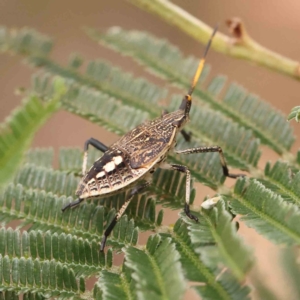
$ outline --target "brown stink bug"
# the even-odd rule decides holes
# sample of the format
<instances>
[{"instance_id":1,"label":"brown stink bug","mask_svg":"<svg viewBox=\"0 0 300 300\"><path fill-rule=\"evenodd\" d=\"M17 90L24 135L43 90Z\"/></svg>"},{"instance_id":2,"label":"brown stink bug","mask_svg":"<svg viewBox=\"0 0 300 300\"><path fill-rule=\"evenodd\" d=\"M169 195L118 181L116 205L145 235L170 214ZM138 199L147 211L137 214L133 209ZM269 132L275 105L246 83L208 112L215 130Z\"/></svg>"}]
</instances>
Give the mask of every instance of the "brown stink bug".
<instances>
[{"instance_id":1,"label":"brown stink bug","mask_svg":"<svg viewBox=\"0 0 300 300\"><path fill-rule=\"evenodd\" d=\"M105 231L100 247L100 251L104 250L106 240L116 224L123 214L133 197L147 187L151 181L151 174L158 168L165 168L175 170L186 174L186 191L184 211L189 218L198 221L197 217L191 214L189 205L190 191L190 172L186 166L176 164L166 163L165 161L169 152L176 144L176 136L180 131L188 141L189 135L182 128L189 119L189 113L191 108L193 91L202 71L207 53L213 37L217 31L216 27L208 43L203 57L200 61L190 88L184 97L178 110L170 113L164 112L162 116L150 121L143 123L130 131L109 147L106 146L99 141L92 138L86 141L84 148L84 155L82 171L83 177L78 186L76 193L79 199L64 206L62 211L80 204L85 199L110 195L126 190L131 189L127 199ZM174 152L181 154L187 154L209 152L219 152L224 175L228 177L235 178L241 175L230 174L221 148L217 146L210 147L200 147L177 151ZM87 156L89 144L93 146L100 151L104 153L102 157L95 161L92 167L86 173Z\"/></svg>"}]
</instances>

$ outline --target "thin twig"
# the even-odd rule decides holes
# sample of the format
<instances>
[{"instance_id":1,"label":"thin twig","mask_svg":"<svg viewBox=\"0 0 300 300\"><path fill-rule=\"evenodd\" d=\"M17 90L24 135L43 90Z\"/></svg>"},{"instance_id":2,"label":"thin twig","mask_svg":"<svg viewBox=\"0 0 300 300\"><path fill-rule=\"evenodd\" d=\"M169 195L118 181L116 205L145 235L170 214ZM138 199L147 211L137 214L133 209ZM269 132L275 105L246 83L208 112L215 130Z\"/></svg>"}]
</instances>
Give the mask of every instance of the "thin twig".
<instances>
[{"instance_id":1,"label":"thin twig","mask_svg":"<svg viewBox=\"0 0 300 300\"><path fill-rule=\"evenodd\" d=\"M238 18L234 18L226 22L232 35L232 37L226 35L219 32L216 35L212 44L212 49L233 57L247 60L251 62L289 76L300 81L300 66L299 62L290 59L272 51L260 45L250 37L246 31L243 23ZM174 4L166 0L128 0L133 4L143 9L159 16L171 24L176 26L199 42L206 44L210 36L213 29L209 26Z\"/></svg>"}]
</instances>

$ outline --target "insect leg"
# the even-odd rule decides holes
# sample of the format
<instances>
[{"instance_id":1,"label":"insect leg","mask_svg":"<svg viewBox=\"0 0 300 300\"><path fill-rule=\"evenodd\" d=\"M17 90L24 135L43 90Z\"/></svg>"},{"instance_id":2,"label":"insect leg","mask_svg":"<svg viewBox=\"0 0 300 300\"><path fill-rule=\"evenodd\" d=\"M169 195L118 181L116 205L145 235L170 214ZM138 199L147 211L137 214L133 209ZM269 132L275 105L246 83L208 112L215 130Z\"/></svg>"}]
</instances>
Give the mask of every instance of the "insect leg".
<instances>
[{"instance_id":1,"label":"insect leg","mask_svg":"<svg viewBox=\"0 0 300 300\"><path fill-rule=\"evenodd\" d=\"M104 153L105 152L107 151L108 147L99 141L93 138L91 138L87 140L84 145L84 155L82 169L82 175L85 175L86 171L87 160L88 156L88 148L90 144L98 150Z\"/></svg>"},{"instance_id":2,"label":"insect leg","mask_svg":"<svg viewBox=\"0 0 300 300\"><path fill-rule=\"evenodd\" d=\"M83 201L85 200L83 199L78 198L78 199L65 205L64 207L63 205L62 212L63 212L67 209L78 205Z\"/></svg>"},{"instance_id":3,"label":"insect leg","mask_svg":"<svg viewBox=\"0 0 300 300\"><path fill-rule=\"evenodd\" d=\"M191 177L190 172L186 166L175 164L170 164L170 167L174 170L185 173L186 175L186 188L185 205L184 210L186 214L189 218L194 220L197 222L198 222L198 218L190 213L189 201L190 199L190 185Z\"/></svg>"},{"instance_id":4,"label":"insect leg","mask_svg":"<svg viewBox=\"0 0 300 300\"><path fill-rule=\"evenodd\" d=\"M181 133L184 138L184 139L186 142L190 142L191 141L192 133L190 132L188 132L183 129L181 129L180 133Z\"/></svg>"},{"instance_id":5,"label":"insect leg","mask_svg":"<svg viewBox=\"0 0 300 300\"><path fill-rule=\"evenodd\" d=\"M149 186L150 182L146 182L133 188L130 193L128 199L126 199L126 200L120 209L117 213L114 218L105 231L101 242L100 251L102 252L104 250L107 238L108 237L115 226L124 213L130 202L136 194L140 193L140 192L148 186Z\"/></svg>"},{"instance_id":6,"label":"insect leg","mask_svg":"<svg viewBox=\"0 0 300 300\"><path fill-rule=\"evenodd\" d=\"M229 170L227 166L223 152L221 147L217 146L212 146L210 147L202 147L192 148L184 150L176 150L175 152L178 154L188 154L199 153L214 152L218 152L220 156L220 159L223 171L224 176L232 178L236 178L242 176L246 176L243 174L233 174L229 173Z\"/></svg>"}]
</instances>

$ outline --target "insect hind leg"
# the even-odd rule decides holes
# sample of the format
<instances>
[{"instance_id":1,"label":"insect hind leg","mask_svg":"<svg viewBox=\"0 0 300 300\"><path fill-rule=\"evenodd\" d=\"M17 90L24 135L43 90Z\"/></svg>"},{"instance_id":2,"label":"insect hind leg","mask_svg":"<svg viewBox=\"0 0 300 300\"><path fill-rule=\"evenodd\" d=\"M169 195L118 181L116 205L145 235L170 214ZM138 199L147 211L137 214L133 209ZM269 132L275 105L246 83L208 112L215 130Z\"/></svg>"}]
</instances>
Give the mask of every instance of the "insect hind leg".
<instances>
[{"instance_id":1,"label":"insect hind leg","mask_svg":"<svg viewBox=\"0 0 300 300\"><path fill-rule=\"evenodd\" d=\"M68 209L79 205L84 199L82 199L78 198L78 199L63 206L61 210L63 211L61 212L63 212Z\"/></svg>"},{"instance_id":2,"label":"insect hind leg","mask_svg":"<svg viewBox=\"0 0 300 300\"><path fill-rule=\"evenodd\" d=\"M100 247L100 250L102 253L105 247L107 238L111 233L116 224L120 219L124 213L126 209L135 195L139 193L143 190L148 186L149 186L150 182L146 182L133 188L130 193L128 199L126 199L124 203L111 222L105 231L102 239Z\"/></svg>"}]
</instances>

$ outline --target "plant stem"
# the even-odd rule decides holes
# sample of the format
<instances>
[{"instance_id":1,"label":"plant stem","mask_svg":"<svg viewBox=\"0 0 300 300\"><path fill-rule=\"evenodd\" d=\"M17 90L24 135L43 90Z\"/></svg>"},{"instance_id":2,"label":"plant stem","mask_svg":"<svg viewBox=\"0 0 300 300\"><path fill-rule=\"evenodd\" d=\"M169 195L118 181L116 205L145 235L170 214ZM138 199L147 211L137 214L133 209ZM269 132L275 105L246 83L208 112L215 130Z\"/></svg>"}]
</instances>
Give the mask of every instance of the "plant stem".
<instances>
[{"instance_id":1,"label":"plant stem","mask_svg":"<svg viewBox=\"0 0 300 300\"><path fill-rule=\"evenodd\" d=\"M297 80L300 80L300 65L298 61L295 61L283 56L268 49L259 44L248 35L242 22L238 18L234 18L226 22L233 36L228 36L222 33L218 32L214 38L212 45L212 48L217 51L236 58L244 59L256 64L289 76ZM213 29L209 26L174 4L166 0L128 0L133 4L143 9L159 16L171 24L176 26L199 42L206 44L211 34Z\"/></svg>"}]
</instances>

